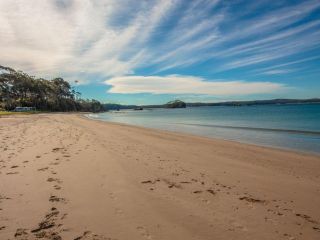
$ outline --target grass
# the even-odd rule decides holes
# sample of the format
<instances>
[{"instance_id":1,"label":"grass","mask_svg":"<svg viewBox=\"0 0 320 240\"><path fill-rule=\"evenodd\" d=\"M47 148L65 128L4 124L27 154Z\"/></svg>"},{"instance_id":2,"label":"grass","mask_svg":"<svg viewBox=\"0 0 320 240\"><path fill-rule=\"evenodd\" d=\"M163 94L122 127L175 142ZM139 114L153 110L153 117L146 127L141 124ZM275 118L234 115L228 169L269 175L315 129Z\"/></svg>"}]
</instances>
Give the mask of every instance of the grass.
<instances>
[{"instance_id":1,"label":"grass","mask_svg":"<svg viewBox=\"0 0 320 240\"><path fill-rule=\"evenodd\" d=\"M0 111L0 118L1 116L14 115L26 115L38 113L40 112L38 111L22 112L16 112L4 111Z\"/></svg>"}]
</instances>

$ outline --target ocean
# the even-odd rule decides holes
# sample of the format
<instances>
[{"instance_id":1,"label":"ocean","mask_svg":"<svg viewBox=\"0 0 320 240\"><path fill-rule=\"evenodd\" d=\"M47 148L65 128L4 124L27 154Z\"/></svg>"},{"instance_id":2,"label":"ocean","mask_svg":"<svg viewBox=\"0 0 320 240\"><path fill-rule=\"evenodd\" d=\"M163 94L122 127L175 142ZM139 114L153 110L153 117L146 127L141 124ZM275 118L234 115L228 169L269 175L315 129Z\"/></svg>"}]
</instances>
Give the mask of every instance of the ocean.
<instances>
[{"instance_id":1,"label":"ocean","mask_svg":"<svg viewBox=\"0 0 320 240\"><path fill-rule=\"evenodd\" d=\"M96 114L87 114L90 118L104 121L122 123L150 128L160 129L177 132L188 133L212 138L216 138L273 147L320 154L320 104L294 104L290 105L264 105L233 107L229 106L193 107L182 109L148 109L141 111L128 110L114 111Z\"/></svg>"}]
</instances>

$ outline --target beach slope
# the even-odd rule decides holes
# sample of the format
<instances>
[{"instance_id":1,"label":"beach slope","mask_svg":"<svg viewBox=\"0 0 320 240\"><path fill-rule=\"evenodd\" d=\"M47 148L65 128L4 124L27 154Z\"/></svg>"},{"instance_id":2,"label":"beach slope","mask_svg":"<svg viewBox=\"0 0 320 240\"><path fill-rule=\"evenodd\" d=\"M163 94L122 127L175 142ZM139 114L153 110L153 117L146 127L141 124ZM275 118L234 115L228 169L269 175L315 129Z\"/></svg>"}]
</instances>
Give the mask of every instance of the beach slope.
<instances>
[{"instance_id":1,"label":"beach slope","mask_svg":"<svg viewBox=\"0 0 320 240\"><path fill-rule=\"evenodd\" d=\"M311 155L195 136L90 120L76 114L39 114L27 116L7 116L0 118L0 239L116 239L120 240L163 239L169 240L176 239L190 240L199 239L260 239L320 239L320 157Z\"/></svg>"}]
</instances>

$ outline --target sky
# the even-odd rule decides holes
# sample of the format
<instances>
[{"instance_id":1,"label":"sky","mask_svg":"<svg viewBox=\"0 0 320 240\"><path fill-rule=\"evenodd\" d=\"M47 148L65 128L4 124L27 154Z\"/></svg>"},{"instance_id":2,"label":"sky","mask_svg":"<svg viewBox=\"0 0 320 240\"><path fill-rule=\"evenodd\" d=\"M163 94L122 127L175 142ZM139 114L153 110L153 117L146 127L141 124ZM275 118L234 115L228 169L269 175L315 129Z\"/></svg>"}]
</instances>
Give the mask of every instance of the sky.
<instances>
[{"instance_id":1,"label":"sky","mask_svg":"<svg viewBox=\"0 0 320 240\"><path fill-rule=\"evenodd\" d=\"M7 66L41 77L49 78L62 77L81 93L83 98L92 98L105 102L125 104L159 104L175 99L191 102L217 102L221 101L284 98L307 98L320 97L320 0L295 1L291 0L232 0L228 1L210 0L30 0L0 0L0 65Z\"/></svg>"}]
</instances>

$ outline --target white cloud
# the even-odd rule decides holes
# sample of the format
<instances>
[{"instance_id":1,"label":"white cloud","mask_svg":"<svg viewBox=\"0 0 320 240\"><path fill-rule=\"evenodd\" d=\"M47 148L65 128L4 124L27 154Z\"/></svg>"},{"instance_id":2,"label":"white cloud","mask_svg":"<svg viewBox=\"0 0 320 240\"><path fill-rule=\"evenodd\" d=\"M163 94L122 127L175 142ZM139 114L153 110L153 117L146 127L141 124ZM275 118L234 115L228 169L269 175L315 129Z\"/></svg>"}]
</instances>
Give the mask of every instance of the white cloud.
<instances>
[{"instance_id":1,"label":"white cloud","mask_svg":"<svg viewBox=\"0 0 320 240\"><path fill-rule=\"evenodd\" d=\"M197 94L220 95L245 95L249 94L272 93L286 89L285 85L269 82L257 82L235 81L207 81L201 77L190 76L170 75L168 76L130 76L116 77L106 80L104 84L111 85L109 93L122 93L126 94L135 93L168 94Z\"/></svg>"},{"instance_id":2,"label":"white cloud","mask_svg":"<svg viewBox=\"0 0 320 240\"><path fill-rule=\"evenodd\" d=\"M254 70L253 72L260 72L276 69L283 67L288 67L286 66L294 65L298 64L315 60L320 59L320 56L316 56L314 57L302 58L302 59L294 61L290 61L282 64L271 65L271 66Z\"/></svg>"},{"instance_id":3,"label":"white cloud","mask_svg":"<svg viewBox=\"0 0 320 240\"><path fill-rule=\"evenodd\" d=\"M320 8L320 1L310 0L275 8L248 18L241 16L242 12L233 8L233 4L219 0L196 0L192 1L176 0L153 0L145 1L123 0L101 0L97 1L87 0L0 0L0 50L1 64L46 77L51 77L60 75L68 80L82 79L82 84L109 78L135 74L139 69L151 69L148 74L156 74L169 70L179 73L180 69L210 60L212 65L205 68L214 71L223 71L268 62L316 48L320 42L319 20L309 20L302 24L297 24L316 9ZM235 82L235 86L241 86L247 82ZM248 5L259 5L259 3L251 3L244 1ZM285 64L289 61L284 61L279 64Z\"/></svg>"},{"instance_id":4,"label":"white cloud","mask_svg":"<svg viewBox=\"0 0 320 240\"><path fill-rule=\"evenodd\" d=\"M52 0L48 1L36 0L25 1L21 0L0 0L0 48L2 64L18 68L36 74L43 74L47 76L62 75L76 75L82 72L105 76L115 76L133 73L136 66L141 63L146 43L155 32L157 27L176 4L177 0L167 0L145 3L140 11L135 12L132 19L128 24L121 27L114 26L109 22L119 11L130 7L135 2L114 0L93 1L87 0Z\"/></svg>"},{"instance_id":5,"label":"white cloud","mask_svg":"<svg viewBox=\"0 0 320 240\"><path fill-rule=\"evenodd\" d=\"M289 44L287 44L288 37L292 43L292 36L295 41L301 41L306 38L306 34L313 34L319 28L320 24L320 20L315 20L317 21L306 23L294 28L290 28L286 30L273 34L271 36L257 40L251 41L247 43L237 45L237 46L228 49L215 54L215 56L220 56L222 57L238 55L245 53L254 53L258 51L264 50L266 52L271 50L276 47L279 49L284 47ZM279 44L280 41L283 44Z\"/></svg>"},{"instance_id":6,"label":"white cloud","mask_svg":"<svg viewBox=\"0 0 320 240\"><path fill-rule=\"evenodd\" d=\"M261 63L270 61L276 59L282 58L299 53L310 50L319 46L320 40L320 31L316 31L301 37L300 37L290 41L290 43L284 41L278 44L274 44L267 47L265 47L261 50L255 51L248 56L240 57L235 60L232 60L227 63L221 68L222 70L229 69L234 69L242 67L249 66Z\"/></svg>"},{"instance_id":7,"label":"white cloud","mask_svg":"<svg viewBox=\"0 0 320 240\"><path fill-rule=\"evenodd\" d=\"M271 70L263 72L263 74L270 75L286 74L287 73L294 72L294 70L290 69L279 69L275 70Z\"/></svg>"}]
</instances>

